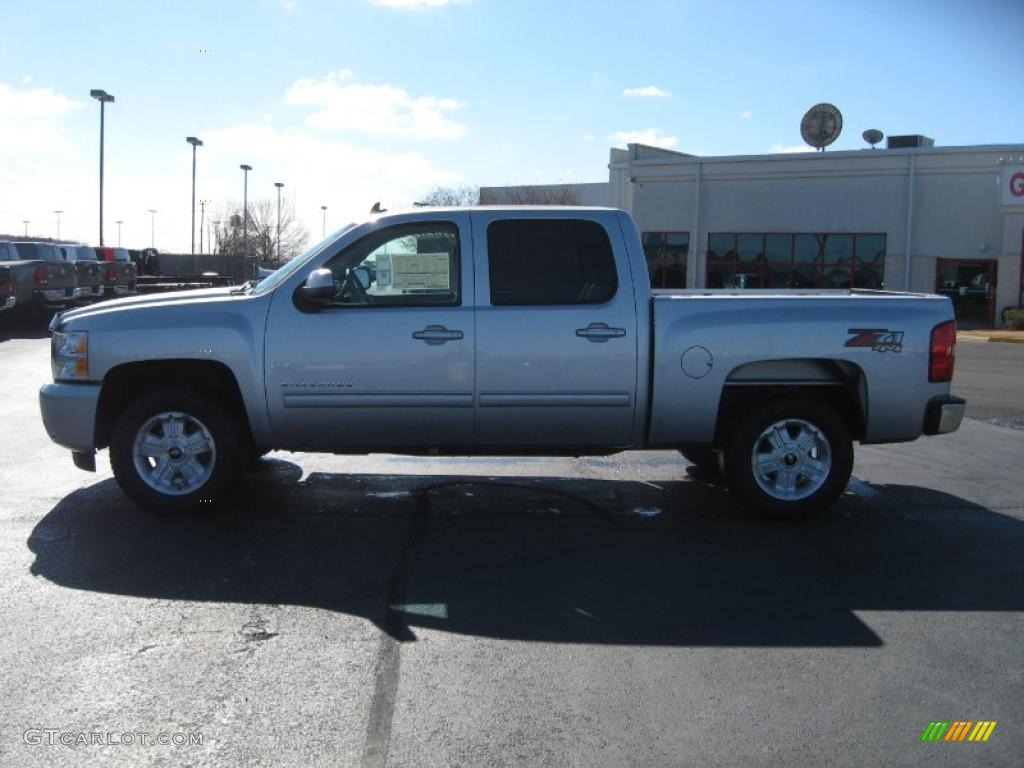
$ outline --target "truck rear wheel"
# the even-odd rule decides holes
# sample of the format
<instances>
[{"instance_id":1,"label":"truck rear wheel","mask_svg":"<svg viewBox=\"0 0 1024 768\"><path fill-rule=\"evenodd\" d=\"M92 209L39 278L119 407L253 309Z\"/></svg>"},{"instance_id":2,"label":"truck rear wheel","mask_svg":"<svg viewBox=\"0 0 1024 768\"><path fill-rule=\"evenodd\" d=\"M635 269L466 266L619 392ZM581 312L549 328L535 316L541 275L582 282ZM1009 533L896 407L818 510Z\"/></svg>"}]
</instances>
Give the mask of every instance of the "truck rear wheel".
<instances>
[{"instance_id":1,"label":"truck rear wheel","mask_svg":"<svg viewBox=\"0 0 1024 768\"><path fill-rule=\"evenodd\" d=\"M760 516L787 519L800 519L823 510L833 503L844 490L852 473L853 447L849 430L841 418L828 406L813 400L794 397L772 401L752 412L737 425L728 443L726 454L726 472L730 488L743 504Z\"/></svg>"},{"instance_id":2,"label":"truck rear wheel","mask_svg":"<svg viewBox=\"0 0 1024 768\"><path fill-rule=\"evenodd\" d=\"M130 403L116 420L111 434L110 459L114 475L121 488L135 503L149 510L173 514L221 507L236 484L244 461L243 444L235 426L222 408L208 398L185 389L164 389L147 394Z\"/></svg>"}]
</instances>

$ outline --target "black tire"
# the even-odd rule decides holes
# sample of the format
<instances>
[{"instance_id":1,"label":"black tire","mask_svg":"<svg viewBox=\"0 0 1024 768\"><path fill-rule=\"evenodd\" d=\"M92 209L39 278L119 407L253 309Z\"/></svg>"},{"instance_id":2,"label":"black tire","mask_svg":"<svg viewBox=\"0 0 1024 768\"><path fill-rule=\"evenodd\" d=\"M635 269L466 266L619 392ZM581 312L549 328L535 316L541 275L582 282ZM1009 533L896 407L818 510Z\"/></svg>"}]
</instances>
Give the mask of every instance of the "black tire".
<instances>
[{"instance_id":1,"label":"black tire","mask_svg":"<svg viewBox=\"0 0 1024 768\"><path fill-rule=\"evenodd\" d=\"M218 511L224 506L238 482L245 459L244 443L238 426L230 417L230 411L221 404L191 390L180 388L167 388L148 393L131 402L119 415L111 432L110 455L111 467L118 484L130 499L147 510L167 514L177 514L198 511ZM178 495L160 492L145 481L136 465L134 451L136 436L149 420L163 413L180 413L200 423L210 434L215 450L205 454L204 468L209 474L194 491Z\"/></svg>"},{"instance_id":2,"label":"black tire","mask_svg":"<svg viewBox=\"0 0 1024 768\"><path fill-rule=\"evenodd\" d=\"M853 447L849 430L841 418L828 405L811 399L792 397L771 401L753 411L738 423L728 441L726 452L726 474L730 489L745 506L759 516L778 519L802 519L826 509L839 497L846 487L852 471ZM781 472L757 473L754 468L754 451L764 454L773 453L771 440L761 438L764 432L780 422L784 424L780 441L783 446L774 451L774 455L784 454L785 458L776 463L793 482L793 498L779 498L787 492ZM806 466L809 473L826 464L820 460L827 455L829 460L823 480L816 481L808 475L800 475L801 467ZM806 436L809 441L815 433L811 430L818 431L812 448L805 452L796 446L796 440ZM762 484L774 486L775 494L766 491ZM787 466L791 456L795 469ZM772 456L765 456L766 461L772 461ZM802 425L808 425L812 430L805 429ZM819 441L822 435L827 443Z\"/></svg>"}]
</instances>

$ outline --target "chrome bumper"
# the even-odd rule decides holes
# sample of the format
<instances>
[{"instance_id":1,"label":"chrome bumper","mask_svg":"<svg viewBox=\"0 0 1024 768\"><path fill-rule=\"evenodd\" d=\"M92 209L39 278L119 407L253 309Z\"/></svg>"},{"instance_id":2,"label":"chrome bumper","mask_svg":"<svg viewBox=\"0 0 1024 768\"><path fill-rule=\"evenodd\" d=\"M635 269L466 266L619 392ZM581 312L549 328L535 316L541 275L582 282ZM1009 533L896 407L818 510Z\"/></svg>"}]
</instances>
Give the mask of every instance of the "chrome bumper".
<instances>
[{"instance_id":1,"label":"chrome bumper","mask_svg":"<svg viewBox=\"0 0 1024 768\"><path fill-rule=\"evenodd\" d=\"M95 427L96 415L101 388L100 384L51 382L43 386L39 391L40 408L44 426L50 438L57 444L75 451L91 453L94 449Z\"/></svg>"},{"instance_id":2,"label":"chrome bumper","mask_svg":"<svg viewBox=\"0 0 1024 768\"><path fill-rule=\"evenodd\" d=\"M956 431L960 427L966 408L966 401L961 398L949 395L931 399L927 405L923 433L929 435L945 434Z\"/></svg>"},{"instance_id":3,"label":"chrome bumper","mask_svg":"<svg viewBox=\"0 0 1024 768\"><path fill-rule=\"evenodd\" d=\"M77 288L69 287L70 288L47 289L36 289L33 291L35 299L45 305L56 306L61 306L78 297Z\"/></svg>"}]
</instances>

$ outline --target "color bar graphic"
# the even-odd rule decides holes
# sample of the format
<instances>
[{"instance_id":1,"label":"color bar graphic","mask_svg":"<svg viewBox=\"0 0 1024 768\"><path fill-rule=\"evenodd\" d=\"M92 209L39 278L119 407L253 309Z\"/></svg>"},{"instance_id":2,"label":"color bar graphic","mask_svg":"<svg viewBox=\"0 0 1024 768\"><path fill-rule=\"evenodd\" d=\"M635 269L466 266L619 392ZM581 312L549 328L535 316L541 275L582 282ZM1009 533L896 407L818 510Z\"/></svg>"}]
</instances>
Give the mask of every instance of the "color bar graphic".
<instances>
[{"instance_id":1,"label":"color bar graphic","mask_svg":"<svg viewBox=\"0 0 1024 768\"><path fill-rule=\"evenodd\" d=\"M968 739L970 741L987 741L991 734L997 724L997 721L979 721L970 735Z\"/></svg>"}]
</instances>

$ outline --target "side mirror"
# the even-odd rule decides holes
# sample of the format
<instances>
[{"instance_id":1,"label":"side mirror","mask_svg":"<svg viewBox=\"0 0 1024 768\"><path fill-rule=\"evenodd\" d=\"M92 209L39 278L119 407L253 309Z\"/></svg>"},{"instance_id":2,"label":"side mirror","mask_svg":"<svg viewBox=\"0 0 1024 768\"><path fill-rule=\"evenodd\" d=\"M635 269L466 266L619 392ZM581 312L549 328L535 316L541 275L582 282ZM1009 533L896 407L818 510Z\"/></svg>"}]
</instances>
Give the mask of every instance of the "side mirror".
<instances>
[{"instance_id":1,"label":"side mirror","mask_svg":"<svg viewBox=\"0 0 1024 768\"><path fill-rule=\"evenodd\" d=\"M323 303L329 301L335 297L335 289L333 273L329 269L321 268L313 271L307 278L301 289L301 293L304 299L312 303Z\"/></svg>"},{"instance_id":2,"label":"side mirror","mask_svg":"<svg viewBox=\"0 0 1024 768\"><path fill-rule=\"evenodd\" d=\"M363 289L364 290L368 289L371 284L371 274L369 269L365 267L357 267L352 272L353 275Z\"/></svg>"}]
</instances>

